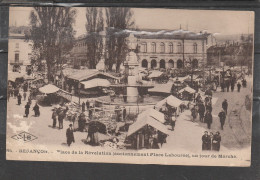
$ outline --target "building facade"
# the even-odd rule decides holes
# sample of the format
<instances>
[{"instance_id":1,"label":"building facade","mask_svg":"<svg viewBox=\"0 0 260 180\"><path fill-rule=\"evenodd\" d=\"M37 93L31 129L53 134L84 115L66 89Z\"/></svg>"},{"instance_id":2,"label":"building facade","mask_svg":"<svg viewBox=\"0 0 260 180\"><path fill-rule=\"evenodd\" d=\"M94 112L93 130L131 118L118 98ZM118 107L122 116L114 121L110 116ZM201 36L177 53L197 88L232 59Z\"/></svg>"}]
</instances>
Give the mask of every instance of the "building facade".
<instances>
[{"instance_id":1,"label":"building facade","mask_svg":"<svg viewBox=\"0 0 260 180\"><path fill-rule=\"evenodd\" d=\"M175 68L182 68L186 66L191 66L197 68L207 63L207 48L210 46L207 38L211 35L207 33L195 33L187 31L182 30L168 31L162 30L160 31L153 32L135 31L131 31L136 39L138 48L138 52L137 53L139 65L141 67L151 69L156 69L160 68L164 69ZM86 66L87 59L86 53L87 49L86 36L82 36L77 39L74 44L74 47L71 54L72 56L74 66ZM106 36L104 32L102 32L103 39L104 45L106 41ZM104 62L105 56L105 52L103 57L101 62Z\"/></svg>"},{"instance_id":2,"label":"building facade","mask_svg":"<svg viewBox=\"0 0 260 180\"><path fill-rule=\"evenodd\" d=\"M32 43L25 40L25 35L23 34L18 34L10 33L9 35L8 48L8 52L9 68L8 66L9 71L16 72L20 72L25 74L28 69L31 65L32 47Z\"/></svg>"}]
</instances>

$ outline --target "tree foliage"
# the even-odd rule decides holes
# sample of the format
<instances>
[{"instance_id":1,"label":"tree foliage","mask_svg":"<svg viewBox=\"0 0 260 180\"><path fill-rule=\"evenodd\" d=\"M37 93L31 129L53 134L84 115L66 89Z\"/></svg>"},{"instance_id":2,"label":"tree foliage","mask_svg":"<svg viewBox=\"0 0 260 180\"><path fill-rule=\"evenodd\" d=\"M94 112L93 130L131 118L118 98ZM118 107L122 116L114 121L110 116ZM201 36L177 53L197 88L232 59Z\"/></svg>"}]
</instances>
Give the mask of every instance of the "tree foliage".
<instances>
[{"instance_id":1,"label":"tree foliage","mask_svg":"<svg viewBox=\"0 0 260 180\"><path fill-rule=\"evenodd\" d=\"M27 37L27 39L32 40L33 44L33 51L38 51L41 57L38 61L45 59L47 64L48 74L47 74L49 82L55 69L55 65L59 64L61 65L63 64L62 55L66 55L72 49L73 45L73 41L75 33L72 26L75 18L76 12L73 8L67 7L35 7L31 12L30 17L30 21L31 29L30 33Z\"/></svg>"},{"instance_id":2,"label":"tree foliage","mask_svg":"<svg viewBox=\"0 0 260 180\"><path fill-rule=\"evenodd\" d=\"M125 33L123 33L123 30L130 28L134 25L134 21L132 19L133 13L130 8L112 7L114 8L106 8L106 23L108 27L107 34L108 35L106 47L107 57L105 63L109 70L112 70L113 65L116 64L116 71L119 72L121 63L125 60L128 50L127 44L125 40L128 35Z\"/></svg>"},{"instance_id":3,"label":"tree foliage","mask_svg":"<svg viewBox=\"0 0 260 180\"><path fill-rule=\"evenodd\" d=\"M86 10L86 20L87 18L86 29L87 33L88 33L86 37L87 51L87 55L88 67L92 69L95 69L97 64L100 60L102 56L103 52L103 42L102 37L100 34L100 32L104 30L104 23L102 10L101 8L91 7L87 7Z\"/></svg>"}]
</instances>

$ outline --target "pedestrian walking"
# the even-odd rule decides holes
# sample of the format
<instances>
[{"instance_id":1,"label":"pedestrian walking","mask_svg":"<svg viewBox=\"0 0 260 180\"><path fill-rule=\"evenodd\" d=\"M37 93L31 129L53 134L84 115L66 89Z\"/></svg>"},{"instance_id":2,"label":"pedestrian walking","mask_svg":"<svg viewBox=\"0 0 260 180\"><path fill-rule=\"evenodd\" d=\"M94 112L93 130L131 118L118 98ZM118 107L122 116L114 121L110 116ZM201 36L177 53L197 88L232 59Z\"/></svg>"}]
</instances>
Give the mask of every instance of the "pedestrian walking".
<instances>
[{"instance_id":1,"label":"pedestrian walking","mask_svg":"<svg viewBox=\"0 0 260 180\"><path fill-rule=\"evenodd\" d=\"M20 93L19 93L17 97L18 103L19 106L21 103L21 101L22 97Z\"/></svg>"},{"instance_id":2,"label":"pedestrian walking","mask_svg":"<svg viewBox=\"0 0 260 180\"><path fill-rule=\"evenodd\" d=\"M90 105L89 101L87 99L86 104L87 111L89 109Z\"/></svg>"},{"instance_id":3,"label":"pedestrian walking","mask_svg":"<svg viewBox=\"0 0 260 180\"><path fill-rule=\"evenodd\" d=\"M127 108L123 107L123 119L125 122L126 118L126 109Z\"/></svg>"},{"instance_id":4,"label":"pedestrian walking","mask_svg":"<svg viewBox=\"0 0 260 180\"><path fill-rule=\"evenodd\" d=\"M229 92L230 85L230 81L228 81L230 80L226 81L227 92Z\"/></svg>"},{"instance_id":5,"label":"pedestrian walking","mask_svg":"<svg viewBox=\"0 0 260 180\"><path fill-rule=\"evenodd\" d=\"M231 92L235 91L234 90L235 83L234 80L231 80Z\"/></svg>"},{"instance_id":6,"label":"pedestrian walking","mask_svg":"<svg viewBox=\"0 0 260 180\"><path fill-rule=\"evenodd\" d=\"M203 136L202 137L202 150L210 150L210 142L211 140L209 134L208 136L208 131L205 131Z\"/></svg>"},{"instance_id":7,"label":"pedestrian walking","mask_svg":"<svg viewBox=\"0 0 260 180\"><path fill-rule=\"evenodd\" d=\"M221 137L219 132L215 132L217 133L213 136L212 147L213 150L218 151L220 150L220 147Z\"/></svg>"},{"instance_id":8,"label":"pedestrian walking","mask_svg":"<svg viewBox=\"0 0 260 180\"><path fill-rule=\"evenodd\" d=\"M78 120L79 126L79 131L82 132L84 131L86 124L86 118L84 113L81 113L79 117L79 122Z\"/></svg>"},{"instance_id":9,"label":"pedestrian walking","mask_svg":"<svg viewBox=\"0 0 260 180\"><path fill-rule=\"evenodd\" d=\"M224 110L227 115L228 105L227 99L223 99L225 100L222 102L222 107Z\"/></svg>"},{"instance_id":10,"label":"pedestrian walking","mask_svg":"<svg viewBox=\"0 0 260 180\"><path fill-rule=\"evenodd\" d=\"M218 116L220 120L221 128L223 131L223 127L225 123L226 115L225 111L223 110L220 112L219 112Z\"/></svg>"},{"instance_id":11,"label":"pedestrian walking","mask_svg":"<svg viewBox=\"0 0 260 180\"><path fill-rule=\"evenodd\" d=\"M237 88L238 92L240 92L241 84L239 81L237 84Z\"/></svg>"},{"instance_id":12,"label":"pedestrian walking","mask_svg":"<svg viewBox=\"0 0 260 180\"><path fill-rule=\"evenodd\" d=\"M207 111L204 118L204 122L207 123L207 128L210 129L211 128L212 120L213 120L212 115L210 111Z\"/></svg>"},{"instance_id":13,"label":"pedestrian walking","mask_svg":"<svg viewBox=\"0 0 260 180\"><path fill-rule=\"evenodd\" d=\"M38 104L36 103L34 107L33 108L34 114L35 112L35 117L39 117L40 116L40 112Z\"/></svg>"},{"instance_id":14,"label":"pedestrian walking","mask_svg":"<svg viewBox=\"0 0 260 180\"><path fill-rule=\"evenodd\" d=\"M52 116L53 124L53 128L56 128L57 118L57 116L56 107L53 111Z\"/></svg>"},{"instance_id":15,"label":"pedestrian walking","mask_svg":"<svg viewBox=\"0 0 260 180\"><path fill-rule=\"evenodd\" d=\"M58 114L59 128L59 129L63 129L63 120L65 116L64 112L63 111L62 109Z\"/></svg>"},{"instance_id":16,"label":"pedestrian walking","mask_svg":"<svg viewBox=\"0 0 260 180\"><path fill-rule=\"evenodd\" d=\"M23 95L24 99L25 102L27 94L25 91L24 91Z\"/></svg>"},{"instance_id":17,"label":"pedestrian walking","mask_svg":"<svg viewBox=\"0 0 260 180\"><path fill-rule=\"evenodd\" d=\"M84 101L82 104L82 112L85 112L85 108L86 106Z\"/></svg>"},{"instance_id":18,"label":"pedestrian walking","mask_svg":"<svg viewBox=\"0 0 260 180\"><path fill-rule=\"evenodd\" d=\"M196 120L197 116L197 112L195 111L197 111L195 107L195 106L191 109L192 121L193 122Z\"/></svg>"},{"instance_id":19,"label":"pedestrian walking","mask_svg":"<svg viewBox=\"0 0 260 180\"><path fill-rule=\"evenodd\" d=\"M212 105L209 101L206 106L206 111L209 111L211 114L212 110Z\"/></svg>"},{"instance_id":20,"label":"pedestrian walking","mask_svg":"<svg viewBox=\"0 0 260 180\"><path fill-rule=\"evenodd\" d=\"M205 107L203 103L200 103L198 107L199 107L199 108L198 112L199 110L200 121L203 122L204 122L204 119Z\"/></svg>"},{"instance_id":21,"label":"pedestrian walking","mask_svg":"<svg viewBox=\"0 0 260 180\"><path fill-rule=\"evenodd\" d=\"M87 111L89 108L89 101L87 100L86 105Z\"/></svg>"},{"instance_id":22,"label":"pedestrian walking","mask_svg":"<svg viewBox=\"0 0 260 180\"><path fill-rule=\"evenodd\" d=\"M74 134L72 126L72 124L70 124L68 129L66 131L67 143L69 147L73 141L74 144L75 143Z\"/></svg>"},{"instance_id":23,"label":"pedestrian walking","mask_svg":"<svg viewBox=\"0 0 260 180\"><path fill-rule=\"evenodd\" d=\"M28 101L27 104L25 106L25 117L28 117L29 113L30 105Z\"/></svg>"}]
</instances>

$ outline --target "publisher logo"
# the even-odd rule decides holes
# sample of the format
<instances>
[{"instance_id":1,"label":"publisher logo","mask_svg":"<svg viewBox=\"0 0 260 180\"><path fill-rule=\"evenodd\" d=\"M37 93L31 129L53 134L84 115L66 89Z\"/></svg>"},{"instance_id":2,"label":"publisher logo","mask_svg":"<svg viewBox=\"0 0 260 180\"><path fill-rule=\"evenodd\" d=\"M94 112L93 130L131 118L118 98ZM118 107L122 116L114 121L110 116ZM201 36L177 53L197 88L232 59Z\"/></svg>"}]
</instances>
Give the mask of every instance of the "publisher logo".
<instances>
[{"instance_id":1,"label":"publisher logo","mask_svg":"<svg viewBox=\"0 0 260 180\"><path fill-rule=\"evenodd\" d=\"M32 141L36 139L37 139L37 137L29 133L25 132L22 132L18 134L11 137L12 138L19 141L28 142Z\"/></svg>"}]
</instances>

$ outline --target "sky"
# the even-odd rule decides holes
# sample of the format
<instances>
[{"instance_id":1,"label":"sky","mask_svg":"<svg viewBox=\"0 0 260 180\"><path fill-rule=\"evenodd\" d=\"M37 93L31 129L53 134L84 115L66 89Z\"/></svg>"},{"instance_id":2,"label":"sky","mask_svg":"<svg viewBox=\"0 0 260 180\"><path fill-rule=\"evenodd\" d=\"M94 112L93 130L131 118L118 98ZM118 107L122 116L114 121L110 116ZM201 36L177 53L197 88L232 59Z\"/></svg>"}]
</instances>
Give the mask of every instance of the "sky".
<instances>
[{"instance_id":1,"label":"sky","mask_svg":"<svg viewBox=\"0 0 260 180\"><path fill-rule=\"evenodd\" d=\"M141 29L165 29L169 30L180 29L180 25L182 29L191 31L195 32L199 32L205 30L210 33L217 33L225 35L236 34L245 34L254 32L254 13L249 11L235 11L203 10L191 10L152 8L133 8L132 10L134 14L135 26ZM29 18L30 12L33 8L19 7L10 7L9 25L23 26L22 25L29 26ZM85 23L86 25L85 8L83 7L77 7L77 14L75 23L74 28L76 32L76 37L85 33Z\"/></svg>"}]
</instances>

